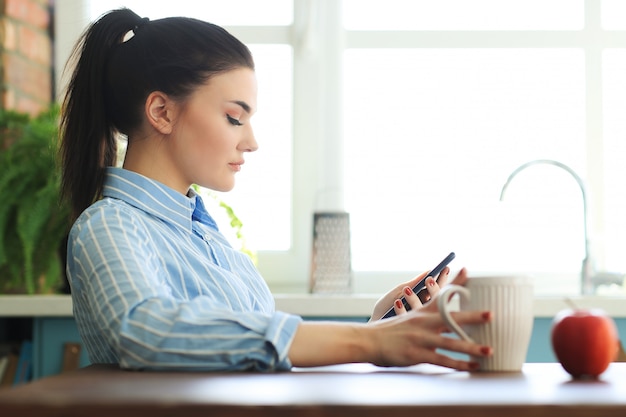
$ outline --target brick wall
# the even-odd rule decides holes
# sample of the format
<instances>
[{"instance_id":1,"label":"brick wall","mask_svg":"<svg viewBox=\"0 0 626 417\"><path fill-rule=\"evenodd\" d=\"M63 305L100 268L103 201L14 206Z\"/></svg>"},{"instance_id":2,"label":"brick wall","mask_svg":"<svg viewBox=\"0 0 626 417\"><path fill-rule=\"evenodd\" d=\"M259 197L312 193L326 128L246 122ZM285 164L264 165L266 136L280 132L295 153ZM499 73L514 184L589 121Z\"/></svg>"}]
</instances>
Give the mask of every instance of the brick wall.
<instances>
[{"instance_id":1,"label":"brick wall","mask_svg":"<svg viewBox=\"0 0 626 417\"><path fill-rule=\"evenodd\" d=\"M48 107L53 97L52 82L52 44L50 34L51 20L50 0L0 0L0 52L1 56L0 71L1 95L0 108L14 110L35 115Z\"/></svg>"}]
</instances>

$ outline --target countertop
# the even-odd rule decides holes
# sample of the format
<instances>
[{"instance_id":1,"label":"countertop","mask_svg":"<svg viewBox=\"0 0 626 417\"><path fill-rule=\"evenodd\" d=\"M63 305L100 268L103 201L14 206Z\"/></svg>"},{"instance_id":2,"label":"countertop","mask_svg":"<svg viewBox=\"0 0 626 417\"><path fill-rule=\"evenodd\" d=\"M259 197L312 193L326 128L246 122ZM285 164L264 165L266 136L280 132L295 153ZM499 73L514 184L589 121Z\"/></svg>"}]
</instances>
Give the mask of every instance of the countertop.
<instances>
[{"instance_id":1,"label":"countertop","mask_svg":"<svg viewBox=\"0 0 626 417\"><path fill-rule=\"evenodd\" d=\"M275 294L276 309L290 313L310 317L369 317L373 307L380 295L370 294ZM0 317L72 317L72 306L71 297L67 295L0 295ZM578 308L601 308L614 318L626 318L626 297L614 296L579 296L569 298ZM568 307L564 297L536 297L534 304L534 316L551 318L560 311Z\"/></svg>"}]
</instances>

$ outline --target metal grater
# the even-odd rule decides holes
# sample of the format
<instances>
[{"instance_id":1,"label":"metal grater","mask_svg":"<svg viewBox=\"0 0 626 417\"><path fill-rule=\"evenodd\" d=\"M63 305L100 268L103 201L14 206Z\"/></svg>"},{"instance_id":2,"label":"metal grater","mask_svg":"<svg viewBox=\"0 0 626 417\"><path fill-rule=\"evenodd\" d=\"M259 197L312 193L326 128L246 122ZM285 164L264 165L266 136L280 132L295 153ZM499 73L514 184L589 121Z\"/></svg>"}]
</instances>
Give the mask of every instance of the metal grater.
<instances>
[{"instance_id":1,"label":"metal grater","mask_svg":"<svg viewBox=\"0 0 626 417\"><path fill-rule=\"evenodd\" d=\"M315 293L347 293L351 291L352 277L350 239L350 229L349 214L345 212L319 212L314 214L312 258L310 281L310 292Z\"/></svg>"}]
</instances>

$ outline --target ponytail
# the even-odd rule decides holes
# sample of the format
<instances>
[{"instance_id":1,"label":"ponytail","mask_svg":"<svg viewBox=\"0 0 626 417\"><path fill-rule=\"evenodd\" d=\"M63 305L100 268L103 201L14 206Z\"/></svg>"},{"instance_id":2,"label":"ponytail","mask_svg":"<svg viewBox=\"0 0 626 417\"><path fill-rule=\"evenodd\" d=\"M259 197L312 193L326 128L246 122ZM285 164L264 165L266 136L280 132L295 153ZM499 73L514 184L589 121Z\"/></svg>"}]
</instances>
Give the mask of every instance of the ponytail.
<instances>
[{"instance_id":1,"label":"ponytail","mask_svg":"<svg viewBox=\"0 0 626 417\"><path fill-rule=\"evenodd\" d=\"M63 101L61 120L61 158L63 170L62 181L62 195L69 200L74 219L101 195L105 167L115 165L117 148L116 141L116 131L106 111L104 97L106 66L111 50L123 41L125 34L140 22L141 18L130 10L125 9L112 12L104 16L94 23L84 32L72 53L70 61L76 63Z\"/></svg>"},{"instance_id":2,"label":"ponytail","mask_svg":"<svg viewBox=\"0 0 626 417\"><path fill-rule=\"evenodd\" d=\"M91 25L81 37L73 52L70 62L76 63L63 102L61 125L62 195L69 201L75 218L101 196L106 167L115 165L117 152L116 135L126 134L130 142L130 134L142 124L144 103L150 92L160 91L182 102L198 87L217 74L243 67L254 69L254 63L249 49L224 29L213 24L192 18L174 17L150 21L126 8L108 12Z\"/></svg>"}]
</instances>

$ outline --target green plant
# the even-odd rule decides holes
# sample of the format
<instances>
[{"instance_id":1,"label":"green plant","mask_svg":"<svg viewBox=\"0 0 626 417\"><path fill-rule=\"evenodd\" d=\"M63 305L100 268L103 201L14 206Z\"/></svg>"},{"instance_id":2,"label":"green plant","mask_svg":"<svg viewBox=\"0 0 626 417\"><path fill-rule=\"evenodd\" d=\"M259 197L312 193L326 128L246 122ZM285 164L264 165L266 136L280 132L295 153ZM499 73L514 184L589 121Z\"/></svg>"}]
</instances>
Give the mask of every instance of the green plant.
<instances>
[{"instance_id":1,"label":"green plant","mask_svg":"<svg viewBox=\"0 0 626 417\"><path fill-rule=\"evenodd\" d=\"M48 293L57 291L64 284L60 248L68 230L69 208L59 200L60 178L56 157L58 134L58 106L53 107L35 118L12 111L0 111L0 276L0 293Z\"/></svg>"},{"instance_id":2,"label":"green plant","mask_svg":"<svg viewBox=\"0 0 626 417\"><path fill-rule=\"evenodd\" d=\"M65 284L61 255L69 227L70 209L60 198L60 173L57 163L58 127L59 108L55 104L49 110L34 118L18 112L0 110L0 293L19 293L34 294L58 292ZM241 244L240 250L256 261L256 254L246 246L242 231L242 224L231 207L210 191L195 189L207 194L224 210L236 238Z\"/></svg>"}]
</instances>

